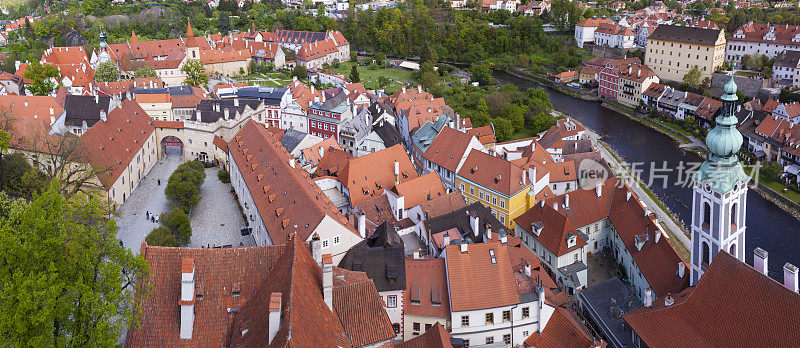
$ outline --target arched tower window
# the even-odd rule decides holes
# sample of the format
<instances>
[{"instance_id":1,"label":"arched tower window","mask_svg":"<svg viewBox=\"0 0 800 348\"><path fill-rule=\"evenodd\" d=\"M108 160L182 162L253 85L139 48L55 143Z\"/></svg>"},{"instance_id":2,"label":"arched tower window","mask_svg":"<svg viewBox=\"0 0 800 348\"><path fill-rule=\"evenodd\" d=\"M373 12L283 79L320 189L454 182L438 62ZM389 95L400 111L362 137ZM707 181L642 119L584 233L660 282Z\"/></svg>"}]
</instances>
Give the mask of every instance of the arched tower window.
<instances>
[{"instance_id":1,"label":"arched tower window","mask_svg":"<svg viewBox=\"0 0 800 348\"><path fill-rule=\"evenodd\" d=\"M737 210L738 204L739 203L735 203L731 206L730 217L730 222L732 225L737 224L737 214L738 208Z\"/></svg>"},{"instance_id":2,"label":"arched tower window","mask_svg":"<svg viewBox=\"0 0 800 348\"><path fill-rule=\"evenodd\" d=\"M707 229L710 229L711 211L711 207L709 203L705 202L703 205L703 227Z\"/></svg>"},{"instance_id":3,"label":"arched tower window","mask_svg":"<svg viewBox=\"0 0 800 348\"><path fill-rule=\"evenodd\" d=\"M730 246L729 252L732 256L737 257L736 249L736 245L735 243Z\"/></svg>"},{"instance_id":4,"label":"arched tower window","mask_svg":"<svg viewBox=\"0 0 800 348\"><path fill-rule=\"evenodd\" d=\"M710 249L708 244L704 241L702 244L702 263L709 264L710 262Z\"/></svg>"}]
</instances>

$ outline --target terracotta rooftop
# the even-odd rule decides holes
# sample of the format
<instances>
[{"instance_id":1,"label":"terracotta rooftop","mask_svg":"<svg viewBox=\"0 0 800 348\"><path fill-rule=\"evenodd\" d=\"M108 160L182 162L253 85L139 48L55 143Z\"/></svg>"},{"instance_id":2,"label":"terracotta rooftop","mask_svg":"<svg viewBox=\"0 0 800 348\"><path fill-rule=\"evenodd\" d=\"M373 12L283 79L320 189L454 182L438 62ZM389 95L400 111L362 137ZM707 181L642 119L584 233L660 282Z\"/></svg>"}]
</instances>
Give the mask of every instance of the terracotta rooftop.
<instances>
[{"instance_id":1,"label":"terracotta rooftop","mask_svg":"<svg viewBox=\"0 0 800 348\"><path fill-rule=\"evenodd\" d=\"M249 120L228 144L231 156L244 177L244 181L250 192L271 239L274 244L285 244L290 233L295 231L306 241L325 216L329 216L335 221L351 230L354 234L358 234L347 222L344 217L309 176L296 165L292 167L290 163L290 156L277 140L272 137L265 128Z\"/></svg>"},{"instance_id":2,"label":"terracotta rooftop","mask_svg":"<svg viewBox=\"0 0 800 348\"><path fill-rule=\"evenodd\" d=\"M531 182L523 178L525 174L522 168L504 159L487 154L480 151L471 151L458 173L458 175L483 187L500 193L507 196L511 197L531 186Z\"/></svg>"},{"instance_id":3,"label":"terracotta rooftop","mask_svg":"<svg viewBox=\"0 0 800 348\"><path fill-rule=\"evenodd\" d=\"M422 156L426 159L452 172L456 172L465 152L471 150L470 145L473 135L469 133L464 133L449 127L445 126L440 131Z\"/></svg>"},{"instance_id":4,"label":"terracotta rooftop","mask_svg":"<svg viewBox=\"0 0 800 348\"><path fill-rule=\"evenodd\" d=\"M493 308L512 305L520 302L519 296L507 248L498 241L484 243L468 244L466 252L461 252L461 245L450 245L445 248L448 283L452 311L466 311ZM483 275L475 278L476 274Z\"/></svg>"},{"instance_id":5,"label":"terracotta rooftop","mask_svg":"<svg viewBox=\"0 0 800 348\"><path fill-rule=\"evenodd\" d=\"M406 276L406 291L407 301L404 308L406 314L438 318L450 318L450 304L445 259L441 258L432 258L418 259L408 258L405 260Z\"/></svg>"},{"instance_id":6,"label":"terracotta rooftop","mask_svg":"<svg viewBox=\"0 0 800 348\"><path fill-rule=\"evenodd\" d=\"M394 187L392 191L397 194L404 197L404 209L408 210L420 204L440 197L447 193L439 177L435 172L431 172L422 176L402 182Z\"/></svg>"},{"instance_id":7,"label":"terracotta rooftop","mask_svg":"<svg viewBox=\"0 0 800 348\"><path fill-rule=\"evenodd\" d=\"M696 285L678 294L673 294L674 304L667 306L663 298L653 302L652 308L642 307L623 315L625 320L647 346L673 347L702 346L800 346L800 332L797 327L800 322L800 296L724 251L719 251L712 263Z\"/></svg>"},{"instance_id":8,"label":"terracotta rooftop","mask_svg":"<svg viewBox=\"0 0 800 348\"><path fill-rule=\"evenodd\" d=\"M438 322L422 334L407 341L397 344L396 347L401 348L449 348L454 347L450 340L453 338L447 330Z\"/></svg>"},{"instance_id":9,"label":"terracotta rooftop","mask_svg":"<svg viewBox=\"0 0 800 348\"><path fill-rule=\"evenodd\" d=\"M372 197L382 194L384 189L394 188L396 180L402 182L413 179L418 176L403 146L399 144L389 148L359 157L351 159L340 175L340 182L349 190L351 207ZM395 179L395 161L399 166L399 176Z\"/></svg>"}]
</instances>

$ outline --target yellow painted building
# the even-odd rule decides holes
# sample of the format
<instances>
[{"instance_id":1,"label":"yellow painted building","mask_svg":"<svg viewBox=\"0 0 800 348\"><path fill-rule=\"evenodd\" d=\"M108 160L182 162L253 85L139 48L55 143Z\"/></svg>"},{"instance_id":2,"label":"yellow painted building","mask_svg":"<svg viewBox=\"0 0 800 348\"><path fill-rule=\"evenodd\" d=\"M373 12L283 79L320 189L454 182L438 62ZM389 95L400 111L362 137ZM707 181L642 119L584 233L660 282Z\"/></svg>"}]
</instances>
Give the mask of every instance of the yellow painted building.
<instances>
[{"instance_id":1,"label":"yellow painted building","mask_svg":"<svg viewBox=\"0 0 800 348\"><path fill-rule=\"evenodd\" d=\"M684 26L670 25L659 25L652 34L648 37L645 52L645 64L661 79L673 81L683 81L684 76L696 65L701 72L700 82L706 78L710 78L717 68L723 65L724 61L726 41L723 30L717 29L708 29Z\"/></svg>"},{"instance_id":2,"label":"yellow painted building","mask_svg":"<svg viewBox=\"0 0 800 348\"><path fill-rule=\"evenodd\" d=\"M535 204L535 195L532 189L533 185L528 180L524 170L508 161L479 151L471 151L461 168L456 176L456 186L462 193L468 204L479 202L490 208L499 221L513 231L513 219L522 214Z\"/></svg>"}]
</instances>

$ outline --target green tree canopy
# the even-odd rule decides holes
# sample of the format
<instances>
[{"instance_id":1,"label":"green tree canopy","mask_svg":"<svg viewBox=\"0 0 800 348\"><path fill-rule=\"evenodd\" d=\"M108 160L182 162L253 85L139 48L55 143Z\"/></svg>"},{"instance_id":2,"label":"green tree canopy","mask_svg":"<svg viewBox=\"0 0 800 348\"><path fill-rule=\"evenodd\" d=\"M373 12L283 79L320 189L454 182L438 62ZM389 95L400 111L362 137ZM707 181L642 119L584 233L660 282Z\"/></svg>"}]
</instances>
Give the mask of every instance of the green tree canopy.
<instances>
[{"instance_id":1,"label":"green tree canopy","mask_svg":"<svg viewBox=\"0 0 800 348\"><path fill-rule=\"evenodd\" d=\"M94 77L97 82L114 82L119 80L120 73L116 65L113 61L110 60L100 63L95 71Z\"/></svg>"},{"instance_id":2,"label":"green tree canopy","mask_svg":"<svg viewBox=\"0 0 800 348\"><path fill-rule=\"evenodd\" d=\"M357 64L353 64L349 75L348 78L349 79L351 83L356 83L360 82L360 76L357 68Z\"/></svg>"},{"instance_id":3,"label":"green tree canopy","mask_svg":"<svg viewBox=\"0 0 800 348\"><path fill-rule=\"evenodd\" d=\"M175 236L169 228L165 226L159 226L151 231L146 237L145 240L148 245L158 246L173 247L177 247L181 244L176 240Z\"/></svg>"},{"instance_id":4,"label":"green tree canopy","mask_svg":"<svg viewBox=\"0 0 800 348\"><path fill-rule=\"evenodd\" d=\"M26 90L35 95L41 96L48 95L54 92L57 86L51 79L56 79L60 76L60 72L55 66L48 64L41 65L38 61L35 60L29 64L24 74L24 78L32 80L31 82L26 84Z\"/></svg>"},{"instance_id":5,"label":"green tree canopy","mask_svg":"<svg viewBox=\"0 0 800 348\"><path fill-rule=\"evenodd\" d=\"M139 78L156 77L157 75L156 71L151 67L147 66L143 66L145 67L138 68L135 72L135 78Z\"/></svg>"},{"instance_id":6,"label":"green tree canopy","mask_svg":"<svg viewBox=\"0 0 800 348\"><path fill-rule=\"evenodd\" d=\"M189 216L182 210L177 207L170 211L162 213L159 217L160 223L167 227L173 235L175 240L181 245L187 245L190 239L192 233L191 229Z\"/></svg>"},{"instance_id":7,"label":"green tree canopy","mask_svg":"<svg viewBox=\"0 0 800 348\"><path fill-rule=\"evenodd\" d=\"M22 200L12 200L0 191L0 285L0 336L5 344L13 346L113 346L128 325L135 322L140 309L135 306L138 302L133 296L141 296L147 292L132 291L135 281L149 276L146 261L140 257L134 257L130 250L121 245L116 236L117 227L114 221L107 218L103 199L82 194L74 196L68 201L61 196L59 183L54 182L40 195L36 195L29 203Z\"/></svg>"},{"instance_id":8,"label":"green tree canopy","mask_svg":"<svg viewBox=\"0 0 800 348\"><path fill-rule=\"evenodd\" d=\"M503 118L495 118L491 120L491 121L494 126L495 133L497 141L501 142L509 140L514 133L514 129L513 125L511 121Z\"/></svg>"},{"instance_id":9,"label":"green tree canopy","mask_svg":"<svg viewBox=\"0 0 800 348\"><path fill-rule=\"evenodd\" d=\"M184 81L185 84L196 87L203 87L207 84L209 79L206 73L205 68L201 61L197 60L189 60L181 66L181 71L188 75Z\"/></svg>"},{"instance_id":10,"label":"green tree canopy","mask_svg":"<svg viewBox=\"0 0 800 348\"><path fill-rule=\"evenodd\" d=\"M196 161L182 163L171 175L165 189L165 196L169 199L179 208L188 214L200 201L200 195L199 188L204 181L205 175L203 163Z\"/></svg>"},{"instance_id":11,"label":"green tree canopy","mask_svg":"<svg viewBox=\"0 0 800 348\"><path fill-rule=\"evenodd\" d=\"M472 81L478 82L482 85L490 85L494 84L494 80L491 69L488 64L482 63L472 63L469 70L472 74Z\"/></svg>"},{"instance_id":12,"label":"green tree canopy","mask_svg":"<svg viewBox=\"0 0 800 348\"><path fill-rule=\"evenodd\" d=\"M305 79L307 76L307 70L305 66L300 65L296 65L293 69L291 74L293 77L297 77L299 79Z\"/></svg>"},{"instance_id":13,"label":"green tree canopy","mask_svg":"<svg viewBox=\"0 0 800 348\"><path fill-rule=\"evenodd\" d=\"M695 89L700 86L700 82L701 72L696 64L691 70L684 75L683 79L683 83L690 87Z\"/></svg>"}]
</instances>

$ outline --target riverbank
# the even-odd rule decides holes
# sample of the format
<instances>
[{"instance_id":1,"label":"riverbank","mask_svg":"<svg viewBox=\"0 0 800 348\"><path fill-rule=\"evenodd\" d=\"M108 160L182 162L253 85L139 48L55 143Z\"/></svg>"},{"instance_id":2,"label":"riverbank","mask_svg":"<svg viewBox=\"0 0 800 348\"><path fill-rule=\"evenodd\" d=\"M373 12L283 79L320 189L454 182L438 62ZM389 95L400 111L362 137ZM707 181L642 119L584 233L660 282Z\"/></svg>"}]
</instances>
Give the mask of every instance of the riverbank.
<instances>
[{"instance_id":1,"label":"riverbank","mask_svg":"<svg viewBox=\"0 0 800 348\"><path fill-rule=\"evenodd\" d=\"M530 73L519 69L513 68L502 67L497 69L519 78L529 80L534 82L551 88L563 94L587 101L601 101L601 98L597 94L582 88L578 89L568 87L564 84L555 82L548 79L544 76Z\"/></svg>"}]
</instances>

